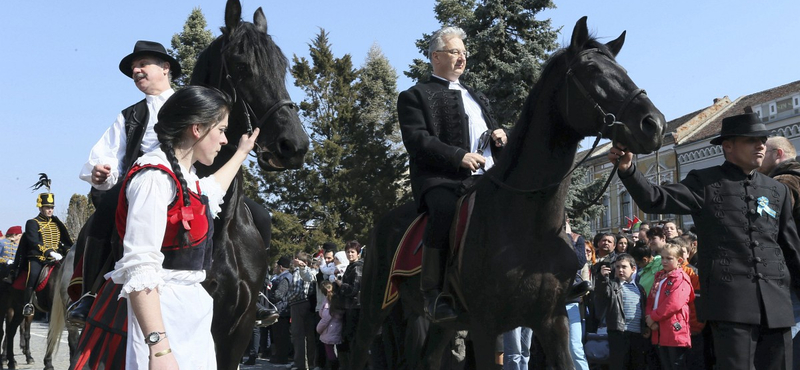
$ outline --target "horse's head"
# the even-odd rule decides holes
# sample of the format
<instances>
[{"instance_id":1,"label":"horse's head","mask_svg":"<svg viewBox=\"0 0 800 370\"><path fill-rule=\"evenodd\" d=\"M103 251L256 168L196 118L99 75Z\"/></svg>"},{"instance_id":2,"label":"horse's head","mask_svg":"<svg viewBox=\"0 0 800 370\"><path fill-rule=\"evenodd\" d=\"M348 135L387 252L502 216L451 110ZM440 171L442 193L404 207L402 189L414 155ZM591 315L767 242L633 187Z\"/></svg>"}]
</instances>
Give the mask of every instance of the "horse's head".
<instances>
[{"instance_id":1,"label":"horse's head","mask_svg":"<svg viewBox=\"0 0 800 370\"><path fill-rule=\"evenodd\" d=\"M616 39L604 44L597 42L594 38L589 36L585 16L576 23L571 40L571 44L564 50L562 55L567 65L566 77L560 89L559 95L566 98L566 104L562 104L561 113L568 123L579 133L586 136L596 135L599 131L605 137L635 153L650 153L660 147L666 120L663 115L654 105L643 90L632 81L625 69L616 62L615 58L623 45L625 37L625 31Z\"/></svg>"},{"instance_id":2,"label":"horse's head","mask_svg":"<svg viewBox=\"0 0 800 370\"><path fill-rule=\"evenodd\" d=\"M256 144L257 162L263 170L282 170L302 167L309 146L309 141L296 110L296 106L290 99L285 84L285 78L288 68L288 61L281 50L267 33L267 22L262 9L258 8L253 17L253 23L241 21L241 5L238 0L229 0L226 6L225 23L221 34L198 58L192 77L192 84L215 86L228 93L235 100L230 117L228 136L232 143L236 143L241 135L258 127L261 131Z\"/></svg>"}]
</instances>

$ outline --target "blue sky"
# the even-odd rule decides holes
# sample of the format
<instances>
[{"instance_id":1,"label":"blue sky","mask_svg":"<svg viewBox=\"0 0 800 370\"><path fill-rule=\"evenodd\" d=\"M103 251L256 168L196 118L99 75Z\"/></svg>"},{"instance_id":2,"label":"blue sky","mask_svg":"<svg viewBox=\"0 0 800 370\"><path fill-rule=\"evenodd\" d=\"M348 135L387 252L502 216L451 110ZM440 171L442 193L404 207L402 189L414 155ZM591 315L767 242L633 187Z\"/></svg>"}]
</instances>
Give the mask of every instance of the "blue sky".
<instances>
[{"instance_id":1,"label":"blue sky","mask_svg":"<svg viewBox=\"0 0 800 370\"><path fill-rule=\"evenodd\" d=\"M0 60L0 126L3 130L0 148L0 228L4 233L10 225L21 225L36 214L35 197L30 188L42 171L53 179L57 215L64 216L71 194L87 194L89 185L76 178L92 146L113 121L120 110L143 98L130 80L119 72L117 65L139 39L158 41L168 47L172 35L180 31L192 8L201 8L215 36L223 22L224 0L163 1L145 0L134 2L99 1L9 0L0 5L0 29L3 56ZM539 19L551 18L554 27L563 27L559 42L568 43L574 23L587 14L589 28L603 39L611 40L627 29L626 43L617 59L670 120L711 104L714 97L737 97L798 80L798 54L800 2L787 0L765 2L734 0L715 2L679 0L664 2L607 0L556 1L557 8L538 14ZM335 55L351 54L356 65L362 64L371 45L377 43L399 74L398 89L410 88L412 82L403 76L413 58L421 57L414 44L419 37L438 28L431 0L410 0L399 2L351 0L329 1L242 0L244 19L249 20L259 6L264 8L270 33L289 58L293 55L307 56L309 43L323 27L328 32ZM297 88L289 88L294 101L305 99Z\"/></svg>"}]
</instances>

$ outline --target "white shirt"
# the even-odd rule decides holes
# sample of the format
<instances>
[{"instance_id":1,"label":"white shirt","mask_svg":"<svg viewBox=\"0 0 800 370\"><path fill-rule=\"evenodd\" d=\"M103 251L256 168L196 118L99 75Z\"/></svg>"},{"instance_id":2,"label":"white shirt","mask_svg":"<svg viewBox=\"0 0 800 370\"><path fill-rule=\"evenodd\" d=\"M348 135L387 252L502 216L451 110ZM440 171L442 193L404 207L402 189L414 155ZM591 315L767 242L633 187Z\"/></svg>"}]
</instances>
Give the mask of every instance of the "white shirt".
<instances>
[{"instance_id":1,"label":"white shirt","mask_svg":"<svg viewBox=\"0 0 800 370\"><path fill-rule=\"evenodd\" d=\"M205 271L166 270L162 268L164 257L161 248L167 225L167 212L169 205L176 197L177 187L169 175L162 171L148 169L139 173L130 180L125 191L128 202L128 210L125 234L123 242L123 256L115 265L115 269L105 276L123 287L120 297L126 298L130 292L161 287L166 281L201 282L205 279ZM201 190L209 199L209 211L216 216L221 210L220 206L223 202L224 193L213 175L199 180L194 169L180 167L190 191L196 192L195 182L199 181ZM170 169L170 165L163 151L159 148L139 158L136 164L161 164Z\"/></svg>"},{"instance_id":2,"label":"white shirt","mask_svg":"<svg viewBox=\"0 0 800 370\"><path fill-rule=\"evenodd\" d=\"M125 119L121 112L114 122L93 147L90 152L88 160L82 167L79 178L89 183L98 190L108 190L116 184L120 177L120 166L126 154L127 134L125 128ZM167 89L159 95L146 95L145 99L148 109L148 119L141 145L142 153L148 153L160 145L153 128L157 120L158 113L166 100L175 93L173 89ZM92 170L96 164L107 164L111 166L110 174L104 183L98 185L92 184Z\"/></svg>"},{"instance_id":3,"label":"white shirt","mask_svg":"<svg viewBox=\"0 0 800 370\"><path fill-rule=\"evenodd\" d=\"M436 75L432 73L432 76L448 82L450 90L459 90L461 95L465 110L468 117L469 125L470 152L477 153L480 136L489 129L488 128L480 106L471 95L466 88L457 81L453 82ZM482 154L486 160L484 167L472 172L473 175L481 175L487 170L493 166L494 162L491 149L491 143L489 143Z\"/></svg>"}]
</instances>

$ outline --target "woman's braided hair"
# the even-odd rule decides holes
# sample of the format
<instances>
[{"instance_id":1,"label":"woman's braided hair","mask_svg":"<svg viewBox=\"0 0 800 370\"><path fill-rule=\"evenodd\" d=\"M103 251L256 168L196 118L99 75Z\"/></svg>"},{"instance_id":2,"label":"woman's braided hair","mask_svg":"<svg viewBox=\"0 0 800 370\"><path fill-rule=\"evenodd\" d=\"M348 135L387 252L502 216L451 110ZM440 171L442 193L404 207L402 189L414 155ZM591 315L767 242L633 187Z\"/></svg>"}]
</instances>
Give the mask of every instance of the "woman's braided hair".
<instances>
[{"instance_id":1,"label":"woman's braided hair","mask_svg":"<svg viewBox=\"0 0 800 370\"><path fill-rule=\"evenodd\" d=\"M182 190L181 198L184 206L190 205L189 189L175 154L174 147L180 143L184 136L184 132L194 124L198 124L206 134L231 111L231 100L229 96L218 89L199 86L187 86L173 94L164 104L158 114L158 121L153 128L161 144L161 148L169 161L172 169L181 184ZM191 244L189 233L185 230L178 235L178 242L180 246L186 246Z\"/></svg>"}]
</instances>

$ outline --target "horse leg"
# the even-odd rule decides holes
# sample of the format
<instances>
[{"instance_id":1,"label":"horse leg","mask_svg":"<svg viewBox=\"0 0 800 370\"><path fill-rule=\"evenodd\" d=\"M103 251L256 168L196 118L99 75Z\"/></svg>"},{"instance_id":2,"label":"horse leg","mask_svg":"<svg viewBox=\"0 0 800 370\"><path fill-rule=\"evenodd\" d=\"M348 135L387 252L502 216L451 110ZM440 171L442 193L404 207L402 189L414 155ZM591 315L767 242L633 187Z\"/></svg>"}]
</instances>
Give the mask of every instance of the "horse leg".
<instances>
[{"instance_id":1,"label":"horse leg","mask_svg":"<svg viewBox=\"0 0 800 370\"><path fill-rule=\"evenodd\" d=\"M6 337L7 339L6 347L6 352L8 363L8 369L16 369L17 364L14 355L14 338L20 325L22 321L21 309L22 305L20 304L18 307L20 311L15 313L7 329Z\"/></svg>"},{"instance_id":2,"label":"horse leg","mask_svg":"<svg viewBox=\"0 0 800 370\"><path fill-rule=\"evenodd\" d=\"M21 338L20 343L22 352L26 357L26 364L32 364L35 362L33 357L32 357L30 348L31 348L30 342L31 338L31 328L33 316L23 317L23 321L21 324L21 328L20 330L21 334ZM23 344L22 339L24 339L24 347Z\"/></svg>"},{"instance_id":3,"label":"horse leg","mask_svg":"<svg viewBox=\"0 0 800 370\"><path fill-rule=\"evenodd\" d=\"M496 351L498 336L496 333L489 333L489 331L484 328L479 328L471 327L469 333L469 337L473 344L473 348L475 357L475 364L478 369L484 369L501 370L503 366L496 363Z\"/></svg>"},{"instance_id":4,"label":"horse leg","mask_svg":"<svg viewBox=\"0 0 800 370\"><path fill-rule=\"evenodd\" d=\"M78 359L78 347L80 336L80 329L70 327L66 330L68 330L68 341L69 353L70 365L68 370L73 370Z\"/></svg>"},{"instance_id":5,"label":"horse leg","mask_svg":"<svg viewBox=\"0 0 800 370\"><path fill-rule=\"evenodd\" d=\"M560 309L556 309L551 317L546 317L535 323L533 327L535 335L542 340L540 340L541 345L546 357L548 369L565 369L570 370L574 369L574 365L570 351L569 334L569 321L567 315L565 306L560 306Z\"/></svg>"},{"instance_id":6,"label":"horse leg","mask_svg":"<svg viewBox=\"0 0 800 370\"><path fill-rule=\"evenodd\" d=\"M455 337L455 330L451 329L447 329L438 325L434 325L430 324L428 329L427 338L424 345L422 358L423 364L422 368L426 370L438 370L441 368L441 364L444 352L448 345Z\"/></svg>"}]
</instances>

